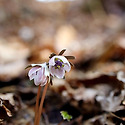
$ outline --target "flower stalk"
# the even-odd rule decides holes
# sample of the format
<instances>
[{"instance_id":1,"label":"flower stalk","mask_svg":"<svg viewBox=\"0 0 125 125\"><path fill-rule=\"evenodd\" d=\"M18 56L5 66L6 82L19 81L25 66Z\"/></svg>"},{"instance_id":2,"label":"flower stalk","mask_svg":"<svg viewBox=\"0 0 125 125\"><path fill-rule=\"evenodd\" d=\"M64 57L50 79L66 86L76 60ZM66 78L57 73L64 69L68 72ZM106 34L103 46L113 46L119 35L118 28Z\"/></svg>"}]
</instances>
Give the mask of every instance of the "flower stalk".
<instances>
[{"instance_id":1,"label":"flower stalk","mask_svg":"<svg viewBox=\"0 0 125 125\"><path fill-rule=\"evenodd\" d=\"M37 95L36 99L35 112L34 125L35 125L37 117L37 113L39 110L38 111L39 107L39 102L41 89L41 86L39 84Z\"/></svg>"},{"instance_id":2,"label":"flower stalk","mask_svg":"<svg viewBox=\"0 0 125 125\"><path fill-rule=\"evenodd\" d=\"M40 104L37 118L36 123L35 125L39 125L42 112L43 108L43 105L45 97L49 83L47 82L44 88L43 93Z\"/></svg>"}]
</instances>

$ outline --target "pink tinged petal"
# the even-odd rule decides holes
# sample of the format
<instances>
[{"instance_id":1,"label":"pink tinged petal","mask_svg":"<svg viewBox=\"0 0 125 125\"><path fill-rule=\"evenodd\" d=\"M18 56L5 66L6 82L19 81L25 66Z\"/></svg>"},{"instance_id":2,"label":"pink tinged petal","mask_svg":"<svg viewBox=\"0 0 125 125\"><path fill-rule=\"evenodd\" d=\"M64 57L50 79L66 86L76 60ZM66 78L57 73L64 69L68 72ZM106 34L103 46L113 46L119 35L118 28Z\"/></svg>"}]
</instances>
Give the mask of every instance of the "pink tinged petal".
<instances>
[{"instance_id":1,"label":"pink tinged petal","mask_svg":"<svg viewBox=\"0 0 125 125\"><path fill-rule=\"evenodd\" d=\"M46 82L46 78L48 77L44 76L43 77L42 82L45 83Z\"/></svg>"},{"instance_id":2,"label":"pink tinged petal","mask_svg":"<svg viewBox=\"0 0 125 125\"><path fill-rule=\"evenodd\" d=\"M31 80L35 78L36 74L35 73L31 75L29 77L30 81Z\"/></svg>"},{"instance_id":3,"label":"pink tinged petal","mask_svg":"<svg viewBox=\"0 0 125 125\"><path fill-rule=\"evenodd\" d=\"M58 68L54 70L56 71L54 73L57 78L63 78L65 75L65 70L60 68L59 70Z\"/></svg>"},{"instance_id":4,"label":"pink tinged petal","mask_svg":"<svg viewBox=\"0 0 125 125\"><path fill-rule=\"evenodd\" d=\"M45 68L43 68L42 71L41 83L45 81L44 79L46 78L45 73Z\"/></svg>"},{"instance_id":5,"label":"pink tinged petal","mask_svg":"<svg viewBox=\"0 0 125 125\"><path fill-rule=\"evenodd\" d=\"M65 64L64 65L64 68L68 73L71 69L71 65Z\"/></svg>"},{"instance_id":6,"label":"pink tinged petal","mask_svg":"<svg viewBox=\"0 0 125 125\"><path fill-rule=\"evenodd\" d=\"M51 66L49 67L50 73L54 78L55 74L55 67Z\"/></svg>"},{"instance_id":7,"label":"pink tinged petal","mask_svg":"<svg viewBox=\"0 0 125 125\"><path fill-rule=\"evenodd\" d=\"M56 56L52 57L49 61L49 67L50 65L53 66L55 65L55 60Z\"/></svg>"},{"instance_id":8,"label":"pink tinged petal","mask_svg":"<svg viewBox=\"0 0 125 125\"><path fill-rule=\"evenodd\" d=\"M50 70L52 76L56 76L58 78L63 78L65 75L65 69L63 68L57 69L59 68L55 69L55 67L51 67Z\"/></svg>"},{"instance_id":9,"label":"pink tinged petal","mask_svg":"<svg viewBox=\"0 0 125 125\"><path fill-rule=\"evenodd\" d=\"M37 75L34 79L34 84L37 86L40 84L38 80Z\"/></svg>"},{"instance_id":10,"label":"pink tinged petal","mask_svg":"<svg viewBox=\"0 0 125 125\"><path fill-rule=\"evenodd\" d=\"M47 82L47 77L45 76L43 76L43 78L40 84L40 86L44 86Z\"/></svg>"},{"instance_id":11,"label":"pink tinged petal","mask_svg":"<svg viewBox=\"0 0 125 125\"><path fill-rule=\"evenodd\" d=\"M29 78L32 74L36 73L36 71L37 71L41 68L39 67L34 67L30 69L28 73Z\"/></svg>"},{"instance_id":12,"label":"pink tinged petal","mask_svg":"<svg viewBox=\"0 0 125 125\"><path fill-rule=\"evenodd\" d=\"M50 75L48 67L46 63L46 62L42 64L31 64L31 66L35 66L31 69L30 70L28 74L28 75L30 79L30 80L34 79L34 84L37 85L41 85L42 86L46 84L47 82L47 78L48 80L47 75L49 78Z\"/></svg>"},{"instance_id":13,"label":"pink tinged petal","mask_svg":"<svg viewBox=\"0 0 125 125\"><path fill-rule=\"evenodd\" d=\"M32 64L30 65L34 67L29 71L28 76L32 75L32 74L36 73L36 71L40 70L42 68L46 68L47 67L46 62L42 64Z\"/></svg>"},{"instance_id":14,"label":"pink tinged petal","mask_svg":"<svg viewBox=\"0 0 125 125\"><path fill-rule=\"evenodd\" d=\"M39 85L41 83L43 76L43 69L41 68L37 73L34 79L34 81L35 85Z\"/></svg>"}]
</instances>

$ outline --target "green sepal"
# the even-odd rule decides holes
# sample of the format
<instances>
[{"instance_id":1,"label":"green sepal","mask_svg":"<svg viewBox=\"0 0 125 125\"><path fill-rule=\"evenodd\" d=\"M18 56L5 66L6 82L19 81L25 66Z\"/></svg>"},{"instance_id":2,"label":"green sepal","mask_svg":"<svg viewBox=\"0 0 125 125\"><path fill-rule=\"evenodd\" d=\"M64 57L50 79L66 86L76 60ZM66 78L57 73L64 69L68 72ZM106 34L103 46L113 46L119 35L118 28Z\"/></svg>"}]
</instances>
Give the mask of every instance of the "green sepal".
<instances>
[{"instance_id":1,"label":"green sepal","mask_svg":"<svg viewBox=\"0 0 125 125\"><path fill-rule=\"evenodd\" d=\"M25 69L32 67L31 65L28 65Z\"/></svg>"},{"instance_id":2,"label":"green sepal","mask_svg":"<svg viewBox=\"0 0 125 125\"><path fill-rule=\"evenodd\" d=\"M65 58L70 59L75 59L75 56L64 56Z\"/></svg>"},{"instance_id":3,"label":"green sepal","mask_svg":"<svg viewBox=\"0 0 125 125\"><path fill-rule=\"evenodd\" d=\"M62 51L58 54L60 55L64 55L62 54L67 50L65 49L61 50Z\"/></svg>"},{"instance_id":4,"label":"green sepal","mask_svg":"<svg viewBox=\"0 0 125 125\"><path fill-rule=\"evenodd\" d=\"M53 56L57 56L55 55L57 54L54 53L50 54L49 58L51 59Z\"/></svg>"}]
</instances>

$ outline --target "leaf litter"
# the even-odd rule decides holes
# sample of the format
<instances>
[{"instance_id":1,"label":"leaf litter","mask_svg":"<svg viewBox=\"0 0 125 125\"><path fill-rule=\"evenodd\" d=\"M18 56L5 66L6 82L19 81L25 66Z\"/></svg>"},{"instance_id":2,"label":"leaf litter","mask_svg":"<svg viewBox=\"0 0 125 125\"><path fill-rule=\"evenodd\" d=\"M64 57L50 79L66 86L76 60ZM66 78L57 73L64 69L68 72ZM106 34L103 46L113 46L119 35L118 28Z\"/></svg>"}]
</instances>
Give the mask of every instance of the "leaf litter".
<instances>
[{"instance_id":1,"label":"leaf litter","mask_svg":"<svg viewBox=\"0 0 125 125\"><path fill-rule=\"evenodd\" d=\"M2 0L0 6L0 35L1 33L0 40L0 124L5 125L33 125L34 115L34 106L37 92L37 88L33 84L33 82L28 80L27 73L24 69L27 64L43 62L48 60L50 53L57 53L64 48L68 50L65 55L73 55L77 58L70 62L74 64L74 68L67 74L65 79L61 80L54 79L52 87L50 84L44 104L43 114L41 124L52 125L60 123L62 119L59 111L67 111L73 118L70 122L64 121L63 125L125 125L125 68L124 64L125 54L124 19L122 13L125 2L121 0L119 1L110 1L116 8L111 6L109 10L108 0L104 1L100 4L98 0L95 2L89 2L80 0L73 2L41 3L32 0L22 1L21 0L17 1L12 0L7 2ZM67 57L71 59L75 57Z\"/></svg>"}]
</instances>

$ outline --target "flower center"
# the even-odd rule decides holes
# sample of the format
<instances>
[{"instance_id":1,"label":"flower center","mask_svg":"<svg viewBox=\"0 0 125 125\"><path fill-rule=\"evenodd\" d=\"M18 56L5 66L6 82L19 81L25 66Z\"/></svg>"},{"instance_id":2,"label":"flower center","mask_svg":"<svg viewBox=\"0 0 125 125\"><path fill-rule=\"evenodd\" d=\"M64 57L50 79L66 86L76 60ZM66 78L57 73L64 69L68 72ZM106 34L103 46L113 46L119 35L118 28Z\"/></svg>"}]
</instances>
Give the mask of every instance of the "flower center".
<instances>
[{"instance_id":1,"label":"flower center","mask_svg":"<svg viewBox=\"0 0 125 125\"><path fill-rule=\"evenodd\" d=\"M59 68L64 66L62 61L61 60L57 60L55 61L56 65L55 63L55 68L58 68L59 70Z\"/></svg>"}]
</instances>

